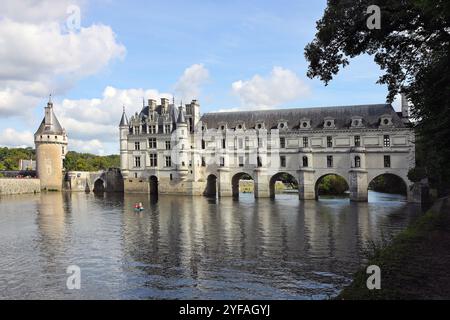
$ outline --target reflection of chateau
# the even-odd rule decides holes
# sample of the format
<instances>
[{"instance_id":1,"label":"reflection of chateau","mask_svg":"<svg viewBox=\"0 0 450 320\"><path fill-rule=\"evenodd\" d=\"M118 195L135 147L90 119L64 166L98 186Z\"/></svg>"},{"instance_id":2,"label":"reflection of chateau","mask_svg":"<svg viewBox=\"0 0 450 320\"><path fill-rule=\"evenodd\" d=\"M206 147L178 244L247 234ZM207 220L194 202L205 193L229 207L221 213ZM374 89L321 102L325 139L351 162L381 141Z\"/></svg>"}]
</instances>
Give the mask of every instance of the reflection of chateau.
<instances>
[{"instance_id":1,"label":"reflection of chateau","mask_svg":"<svg viewBox=\"0 0 450 320\"><path fill-rule=\"evenodd\" d=\"M53 103L49 101L45 110L45 116L34 136L36 148L37 166L37 174L40 180L41 189L46 190L61 190L63 178L62 176L63 166L63 160L67 152L67 146L68 142L66 132L61 125L55 115L53 109Z\"/></svg>"},{"instance_id":2,"label":"reflection of chateau","mask_svg":"<svg viewBox=\"0 0 450 320\"><path fill-rule=\"evenodd\" d=\"M415 165L414 133L409 127L407 103L403 101L402 112L398 113L389 104L320 108L290 109L247 112L208 113L200 117L200 107L195 99L188 105L178 107L163 98L159 106L155 100L148 100L148 106L128 119L124 111L120 124L121 169L124 175L126 192L139 192L185 194L215 194L217 190L220 197L238 194L238 180L246 173L255 180L255 197L268 197L274 195L274 185L281 173L291 174L299 183L299 195L301 199L315 199L317 180L328 174L338 174L348 181L352 200L367 201L367 188L370 181L379 175L388 173L398 175L409 187L411 183L407 178L407 171Z\"/></svg>"}]
</instances>

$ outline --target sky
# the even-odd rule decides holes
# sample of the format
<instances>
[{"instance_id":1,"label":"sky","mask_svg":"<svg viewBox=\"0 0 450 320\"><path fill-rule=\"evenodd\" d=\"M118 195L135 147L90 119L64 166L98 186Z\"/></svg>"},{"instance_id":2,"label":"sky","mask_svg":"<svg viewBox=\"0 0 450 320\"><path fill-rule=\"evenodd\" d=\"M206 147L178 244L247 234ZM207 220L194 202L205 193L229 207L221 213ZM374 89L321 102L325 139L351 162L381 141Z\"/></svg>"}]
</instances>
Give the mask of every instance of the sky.
<instances>
[{"instance_id":1,"label":"sky","mask_svg":"<svg viewBox=\"0 0 450 320\"><path fill-rule=\"evenodd\" d=\"M385 103L387 94L387 88L375 83L382 72L369 55L353 59L348 67L342 70L327 87L317 79L306 78L307 62L304 56L304 46L314 39L316 22L320 19L326 6L326 1L286 0L206 1L195 0L187 1L51 0L2 0L0 7L0 146L15 147L34 146L33 135L42 120L45 106L51 93L56 115L69 135L69 150L99 154L117 154L119 150L118 127L123 107L129 116L141 110L144 99L174 98L177 103L187 103L194 99L200 100L201 112L273 109ZM398 110L398 101L393 104Z\"/></svg>"}]
</instances>

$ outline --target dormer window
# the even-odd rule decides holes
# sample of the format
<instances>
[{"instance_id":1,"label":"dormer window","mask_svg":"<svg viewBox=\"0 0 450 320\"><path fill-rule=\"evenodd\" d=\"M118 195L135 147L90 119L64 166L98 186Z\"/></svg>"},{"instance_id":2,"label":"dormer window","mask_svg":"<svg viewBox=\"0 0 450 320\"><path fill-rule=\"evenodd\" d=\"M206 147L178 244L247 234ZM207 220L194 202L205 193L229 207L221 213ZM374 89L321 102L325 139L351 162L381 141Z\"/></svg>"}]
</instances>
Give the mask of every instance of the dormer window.
<instances>
[{"instance_id":1,"label":"dormer window","mask_svg":"<svg viewBox=\"0 0 450 320\"><path fill-rule=\"evenodd\" d=\"M219 129L220 130L225 131L227 128L227 124L225 123L219 123L218 127Z\"/></svg>"},{"instance_id":2,"label":"dormer window","mask_svg":"<svg viewBox=\"0 0 450 320\"><path fill-rule=\"evenodd\" d=\"M243 123L238 123L236 127L237 130L244 130L245 128L245 124Z\"/></svg>"},{"instance_id":3,"label":"dormer window","mask_svg":"<svg viewBox=\"0 0 450 320\"><path fill-rule=\"evenodd\" d=\"M328 117L324 119L324 129L334 129L335 127L335 119Z\"/></svg>"},{"instance_id":4,"label":"dormer window","mask_svg":"<svg viewBox=\"0 0 450 320\"><path fill-rule=\"evenodd\" d=\"M351 127L354 128L359 128L365 126L363 125L363 121L362 117L358 116L356 116L351 118Z\"/></svg>"},{"instance_id":5,"label":"dormer window","mask_svg":"<svg viewBox=\"0 0 450 320\"><path fill-rule=\"evenodd\" d=\"M300 120L300 129L310 129L311 127L311 120L309 119L304 118Z\"/></svg>"},{"instance_id":6,"label":"dormer window","mask_svg":"<svg viewBox=\"0 0 450 320\"><path fill-rule=\"evenodd\" d=\"M280 130L284 130L288 129L287 122L285 121L280 121L278 124L278 129Z\"/></svg>"},{"instance_id":7,"label":"dormer window","mask_svg":"<svg viewBox=\"0 0 450 320\"><path fill-rule=\"evenodd\" d=\"M263 129L265 128L265 124L262 122L257 122L255 128L258 129Z\"/></svg>"},{"instance_id":8,"label":"dormer window","mask_svg":"<svg viewBox=\"0 0 450 320\"><path fill-rule=\"evenodd\" d=\"M380 118L380 126L391 126L393 125L392 120L392 116L390 115L382 115Z\"/></svg>"}]
</instances>

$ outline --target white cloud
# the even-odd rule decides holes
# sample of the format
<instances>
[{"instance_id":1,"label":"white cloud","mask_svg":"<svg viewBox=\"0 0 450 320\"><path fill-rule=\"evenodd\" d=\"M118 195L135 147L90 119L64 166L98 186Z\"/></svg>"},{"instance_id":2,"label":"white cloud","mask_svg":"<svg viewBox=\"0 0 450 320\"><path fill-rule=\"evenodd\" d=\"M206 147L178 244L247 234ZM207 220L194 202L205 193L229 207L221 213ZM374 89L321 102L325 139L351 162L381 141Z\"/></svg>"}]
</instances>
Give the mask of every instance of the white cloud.
<instances>
[{"instance_id":1,"label":"white cloud","mask_svg":"<svg viewBox=\"0 0 450 320\"><path fill-rule=\"evenodd\" d=\"M34 138L32 133L28 131L19 132L12 128L7 128L0 132L0 145L10 147L34 147Z\"/></svg>"},{"instance_id":2,"label":"white cloud","mask_svg":"<svg viewBox=\"0 0 450 320\"><path fill-rule=\"evenodd\" d=\"M101 98L85 99L65 99L61 102L54 101L55 113L63 126L67 131L69 138L69 149L84 152L92 152L98 154L102 150L107 153L117 153L119 137L118 125L122 114L123 106L125 106L128 115L134 114L142 109L144 96L146 106L148 99L154 99L158 100L163 97L170 98L171 94L165 93L161 93L156 90L150 89L120 89L108 86L104 90ZM102 143L101 147L96 143ZM86 141L86 145L82 144Z\"/></svg>"},{"instance_id":3,"label":"white cloud","mask_svg":"<svg viewBox=\"0 0 450 320\"><path fill-rule=\"evenodd\" d=\"M310 91L309 87L292 71L281 67L276 66L272 70L269 76L265 77L258 75L253 76L250 80L241 80L237 81L232 84L232 92L239 97L240 100L243 107L247 109L265 109L281 105L284 103L290 102L308 95Z\"/></svg>"},{"instance_id":4,"label":"white cloud","mask_svg":"<svg viewBox=\"0 0 450 320\"><path fill-rule=\"evenodd\" d=\"M201 86L206 83L209 79L209 71L205 68L203 64L195 64L185 69L183 74L177 82L175 86L175 92L178 97L186 101L190 101L193 99L198 99L201 91Z\"/></svg>"},{"instance_id":5,"label":"white cloud","mask_svg":"<svg viewBox=\"0 0 450 320\"><path fill-rule=\"evenodd\" d=\"M81 6L84 1L76 0L19 0L2 0L2 8L0 13L0 17L7 17L20 22L31 22L36 23L48 21L54 21L68 16L67 11L68 8L73 5Z\"/></svg>"},{"instance_id":6,"label":"white cloud","mask_svg":"<svg viewBox=\"0 0 450 320\"><path fill-rule=\"evenodd\" d=\"M101 155L105 155L105 148L102 142L97 139L87 140L81 140L73 139L69 141L70 145L69 148L71 150L77 150L78 152L96 154Z\"/></svg>"},{"instance_id":7,"label":"white cloud","mask_svg":"<svg viewBox=\"0 0 450 320\"><path fill-rule=\"evenodd\" d=\"M110 27L98 24L80 28L74 32L65 30L64 20L67 16L66 10L73 1L28 0L24 1L17 1L3 0L0 20L0 117L26 115L32 109L36 107L38 102L50 93L61 94L71 87L80 79L97 73L115 59L124 57L126 51L125 47L117 42L115 35Z\"/></svg>"}]
</instances>

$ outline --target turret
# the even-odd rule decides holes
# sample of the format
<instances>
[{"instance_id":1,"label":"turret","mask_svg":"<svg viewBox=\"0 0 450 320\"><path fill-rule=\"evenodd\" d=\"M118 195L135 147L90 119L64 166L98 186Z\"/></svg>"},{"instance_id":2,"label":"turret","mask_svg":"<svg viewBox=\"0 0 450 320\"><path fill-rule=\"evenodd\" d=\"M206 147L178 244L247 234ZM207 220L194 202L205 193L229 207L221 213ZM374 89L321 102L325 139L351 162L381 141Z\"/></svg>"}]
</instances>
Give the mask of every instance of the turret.
<instances>
[{"instance_id":1,"label":"turret","mask_svg":"<svg viewBox=\"0 0 450 320\"><path fill-rule=\"evenodd\" d=\"M129 131L129 122L127 116L125 112L125 107L123 107L123 111L121 119L119 126L120 136L120 166L122 173L123 177L126 177L128 174L128 167L127 163L128 159L128 145L127 138Z\"/></svg>"},{"instance_id":2,"label":"turret","mask_svg":"<svg viewBox=\"0 0 450 320\"><path fill-rule=\"evenodd\" d=\"M54 112L51 95L45 109L45 116L34 136L36 151L36 157L37 163L36 167L38 176L41 184L41 189L46 190L53 190L58 191L62 190L63 174L63 160L67 152L68 141L66 132L59 122Z\"/></svg>"}]
</instances>

